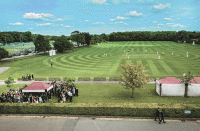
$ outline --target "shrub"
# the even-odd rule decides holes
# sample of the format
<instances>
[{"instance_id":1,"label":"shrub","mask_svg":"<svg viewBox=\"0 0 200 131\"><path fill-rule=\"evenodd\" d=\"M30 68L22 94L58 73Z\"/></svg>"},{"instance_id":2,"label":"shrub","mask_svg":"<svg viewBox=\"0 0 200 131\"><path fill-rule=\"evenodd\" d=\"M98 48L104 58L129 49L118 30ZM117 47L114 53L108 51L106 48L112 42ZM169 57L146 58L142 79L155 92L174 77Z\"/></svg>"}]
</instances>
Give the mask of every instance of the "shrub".
<instances>
[{"instance_id":1,"label":"shrub","mask_svg":"<svg viewBox=\"0 0 200 131\"><path fill-rule=\"evenodd\" d=\"M106 77L94 77L94 81L106 81Z\"/></svg>"}]
</instances>

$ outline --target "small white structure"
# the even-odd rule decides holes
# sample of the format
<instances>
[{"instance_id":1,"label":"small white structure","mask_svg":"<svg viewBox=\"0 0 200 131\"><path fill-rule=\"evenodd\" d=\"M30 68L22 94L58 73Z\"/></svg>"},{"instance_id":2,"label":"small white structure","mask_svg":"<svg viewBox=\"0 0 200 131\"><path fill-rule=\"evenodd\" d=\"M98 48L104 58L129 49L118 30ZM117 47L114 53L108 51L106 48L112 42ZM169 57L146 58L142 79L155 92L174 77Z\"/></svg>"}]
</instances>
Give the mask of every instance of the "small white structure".
<instances>
[{"instance_id":1,"label":"small white structure","mask_svg":"<svg viewBox=\"0 0 200 131\"><path fill-rule=\"evenodd\" d=\"M98 45L99 47L99 42Z\"/></svg>"},{"instance_id":2,"label":"small white structure","mask_svg":"<svg viewBox=\"0 0 200 131\"><path fill-rule=\"evenodd\" d=\"M147 53L147 50L146 51Z\"/></svg>"},{"instance_id":3,"label":"small white structure","mask_svg":"<svg viewBox=\"0 0 200 131\"><path fill-rule=\"evenodd\" d=\"M184 96L185 86L185 84L178 79L174 77L167 77L162 79L156 80L156 91L159 95L160 96ZM188 96L200 96L200 77L194 77L194 79L198 82L196 83L192 80L191 86L189 83L188 88L188 93L187 91Z\"/></svg>"},{"instance_id":4,"label":"small white structure","mask_svg":"<svg viewBox=\"0 0 200 131\"><path fill-rule=\"evenodd\" d=\"M158 55L158 52L157 53Z\"/></svg>"},{"instance_id":5,"label":"small white structure","mask_svg":"<svg viewBox=\"0 0 200 131\"><path fill-rule=\"evenodd\" d=\"M164 52L163 53L164 55Z\"/></svg>"},{"instance_id":6,"label":"small white structure","mask_svg":"<svg viewBox=\"0 0 200 131\"><path fill-rule=\"evenodd\" d=\"M193 45L195 45L195 42L193 40Z\"/></svg>"},{"instance_id":7,"label":"small white structure","mask_svg":"<svg viewBox=\"0 0 200 131\"><path fill-rule=\"evenodd\" d=\"M110 54L111 56L111 53Z\"/></svg>"},{"instance_id":8,"label":"small white structure","mask_svg":"<svg viewBox=\"0 0 200 131\"><path fill-rule=\"evenodd\" d=\"M52 62L52 59L51 60Z\"/></svg>"},{"instance_id":9,"label":"small white structure","mask_svg":"<svg viewBox=\"0 0 200 131\"><path fill-rule=\"evenodd\" d=\"M55 56L56 54L56 50L50 50L49 52L49 56Z\"/></svg>"},{"instance_id":10,"label":"small white structure","mask_svg":"<svg viewBox=\"0 0 200 131\"><path fill-rule=\"evenodd\" d=\"M172 54L173 56L173 51Z\"/></svg>"},{"instance_id":11,"label":"small white structure","mask_svg":"<svg viewBox=\"0 0 200 131\"><path fill-rule=\"evenodd\" d=\"M129 55L128 58L129 60Z\"/></svg>"},{"instance_id":12,"label":"small white structure","mask_svg":"<svg viewBox=\"0 0 200 131\"><path fill-rule=\"evenodd\" d=\"M188 52L187 53L188 55Z\"/></svg>"},{"instance_id":13,"label":"small white structure","mask_svg":"<svg viewBox=\"0 0 200 131\"><path fill-rule=\"evenodd\" d=\"M184 78L185 74L185 72L183 75Z\"/></svg>"},{"instance_id":14,"label":"small white structure","mask_svg":"<svg viewBox=\"0 0 200 131\"><path fill-rule=\"evenodd\" d=\"M187 56L188 58L188 53Z\"/></svg>"},{"instance_id":15,"label":"small white structure","mask_svg":"<svg viewBox=\"0 0 200 131\"><path fill-rule=\"evenodd\" d=\"M160 60L160 55L159 58Z\"/></svg>"},{"instance_id":16,"label":"small white structure","mask_svg":"<svg viewBox=\"0 0 200 131\"><path fill-rule=\"evenodd\" d=\"M107 54L106 55L107 57Z\"/></svg>"},{"instance_id":17,"label":"small white structure","mask_svg":"<svg viewBox=\"0 0 200 131\"><path fill-rule=\"evenodd\" d=\"M126 54L127 56L127 53Z\"/></svg>"}]
</instances>

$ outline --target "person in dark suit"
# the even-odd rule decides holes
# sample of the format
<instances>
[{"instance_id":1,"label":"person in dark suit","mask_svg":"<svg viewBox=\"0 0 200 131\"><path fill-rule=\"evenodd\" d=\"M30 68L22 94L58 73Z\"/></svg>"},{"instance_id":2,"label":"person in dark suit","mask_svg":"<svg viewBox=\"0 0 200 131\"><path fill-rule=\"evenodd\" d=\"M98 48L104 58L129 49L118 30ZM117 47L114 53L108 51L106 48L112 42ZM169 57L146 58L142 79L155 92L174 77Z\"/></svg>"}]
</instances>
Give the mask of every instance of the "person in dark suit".
<instances>
[{"instance_id":1,"label":"person in dark suit","mask_svg":"<svg viewBox=\"0 0 200 131\"><path fill-rule=\"evenodd\" d=\"M32 75L32 79L34 79L33 73Z\"/></svg>"},{"instance_id":2,"label":"person in dark suit","mask_svg":"<svg viewBox=\"0 0 200 131\"><path fill-rule=\"evenodd\" d=\"M161 124L162 119L163 121L163 123L167 123L164 121L164 117L163 113L164 115L163 111L165 110L161 111L160 112L160 117L161 119L159 119L159 124Z\"/></svg>"},{"instance_id":3,"label":"person in dark suit","mask_svg":"<svg viewBox=\"0 0 200 131\"><path fill-rule=\"evenodd\" d=\"M158 117L158 119L160 119L159 116L160 111L159 113L160 110L158 109L160 108L156 109L155 117L155 121L156 121L156 117Z\"/></svg>"},{"instance_id":4,"label":"person in dark suit","mask_svg":"<svg viewBox=\"0 0 200 131\"><path fill-rule=\"evenodd\" d=\"M51 66L52 68L52 64L51 62Z\"/></svg>"},{"instance_id":5,"label":"person in dark suit","mask_svg":"<svg viewBox=\"0 0 200 131\"><path fill-rule=\"evenodd\" d=\"M75 87L75 95L79 96L78 95L78 88Z\"/></svg>"}]
</instances>

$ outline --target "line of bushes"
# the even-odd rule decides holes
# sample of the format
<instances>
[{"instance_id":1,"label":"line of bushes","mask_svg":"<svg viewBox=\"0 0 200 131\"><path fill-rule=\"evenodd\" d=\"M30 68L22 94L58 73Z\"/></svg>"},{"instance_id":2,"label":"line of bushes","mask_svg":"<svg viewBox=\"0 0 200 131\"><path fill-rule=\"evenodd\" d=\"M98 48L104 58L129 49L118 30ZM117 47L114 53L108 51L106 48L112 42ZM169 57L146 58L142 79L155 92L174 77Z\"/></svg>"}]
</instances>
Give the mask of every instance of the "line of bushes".
<instances>
[{"instance_id":1,"label":"line of bushes","mask_svg":"<svg viewBox=\"0 0 200 131\"><path fill-rule=\"evenodd\" d=\"M46 81L48 79L44 78L35 78L35 81Z\"/></svg>"},{"instance_id":2,"label":"line of bushes","mask_svg":"<svg viewBox=\"0 0 200 131\"><path fill-rule=\"evenodd\" d=\"M85 107L75 106L71 106L69 104L65 104L61 106L56 106L53 104L26 104L20 104L16 103L8 104L2 104L1 102L0 107L0 113L3 114L59 114L78 115L88 115L107 116L125 116L144 117L154 117L156 108L152 108L150 107L146 108L142 107L141 108L137 107L116 107L118 106L112 107L94 107L94 105L90 107L89 106ZM172 107L166 108L159 107L164 110L164 116L166 117L179 118L200 118L200 108L196 106L197 107L193 107L187 108L187 110L191 110L191 114L185 114L185 109L181 108L174 108Z\"/></svg>"},{"instance_id":3,"label":"line of bushes","mask_svg":"<svg viewBox=\"0 0 200 131\"><path fill-rule=\"evenodd\" d=\"M49 78L49 81L55 81L53 80L60 81L62 80L59 78Z\"/></svg>"},{"instance_id":4,"label":"line of bushes","mask_svg":"<svg viewBox=\"0 0 200 131\"><path fill-rule=\"evenodd\" d=\"M78 81L91 81L91 78L89 77L78 77Z\"/></svg>"}]
</instances>

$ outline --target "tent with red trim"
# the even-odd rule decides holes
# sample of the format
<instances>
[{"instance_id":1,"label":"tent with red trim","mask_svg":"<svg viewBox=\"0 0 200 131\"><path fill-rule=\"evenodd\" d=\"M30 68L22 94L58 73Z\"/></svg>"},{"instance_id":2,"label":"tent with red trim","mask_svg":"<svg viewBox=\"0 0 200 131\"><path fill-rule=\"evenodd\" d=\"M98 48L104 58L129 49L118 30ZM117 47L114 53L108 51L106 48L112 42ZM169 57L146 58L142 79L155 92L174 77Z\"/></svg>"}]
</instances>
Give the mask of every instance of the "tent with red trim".
<instances>
[{"instance_id":1,"label":"tent with red trim","mask_svg":"<svg viewBox=\"0 0 200 131\"><path fill-rule=\"evenodd\" d=\"M184 96L185 86L185 85L181 80L174 77L165 77L165 78L157 80L156 81L156 92L161 96ZM188 96L200 96L200 77L194 77L194 79L198 82L196 83L195 84L194 80L191 80L190 84L188 86Z\"/></svg>"},{"instance_id":2,"label":"tent with red trim","mask_svg":"<svg viewBox=\"0 0 200 131\"><path fill-rule=\"evenodd\" d=\"M54 85L50 85L40 82L33 82L31 85L23 89L22 88L22 92L45 92L45 89L47 89L47 92L54 87L52 86Z\"/></svg>"}]
</instances>

